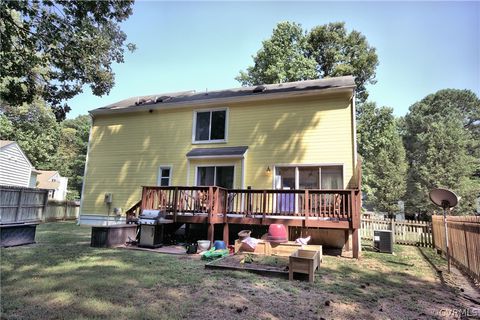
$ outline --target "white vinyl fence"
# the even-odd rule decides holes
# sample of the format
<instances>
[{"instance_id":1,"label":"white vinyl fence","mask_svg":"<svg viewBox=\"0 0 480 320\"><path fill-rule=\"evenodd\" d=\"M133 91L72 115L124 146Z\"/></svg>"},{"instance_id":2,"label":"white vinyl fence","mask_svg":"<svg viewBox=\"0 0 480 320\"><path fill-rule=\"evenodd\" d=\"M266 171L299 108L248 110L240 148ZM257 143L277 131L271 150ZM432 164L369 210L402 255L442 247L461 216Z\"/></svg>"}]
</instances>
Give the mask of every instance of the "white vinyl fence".
<instances>
[{"instance_id":1,"label":"white vinyl fence","mask_svg":"<svg viewBox=\"0 0 480 320\"><path fill-rule=\"evenodd\" d=\"M360 233L362 239L373 240L374 230L393 230L395 243L427 247L433 247L432 227L431 222L410 220L400 221L396 221L392 219L385 219L363 218L361 220L361 226Z\"/></svg>"}]
</instances>

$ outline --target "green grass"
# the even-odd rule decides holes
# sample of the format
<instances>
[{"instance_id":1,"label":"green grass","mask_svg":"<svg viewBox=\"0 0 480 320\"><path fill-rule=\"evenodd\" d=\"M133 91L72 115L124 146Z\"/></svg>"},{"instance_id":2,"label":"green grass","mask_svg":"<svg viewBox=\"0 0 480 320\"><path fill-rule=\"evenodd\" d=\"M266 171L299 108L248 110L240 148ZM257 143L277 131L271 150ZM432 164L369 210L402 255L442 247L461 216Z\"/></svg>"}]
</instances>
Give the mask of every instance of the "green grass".
<instances>
[{"instance_id":1,"label":"green grass","mask_svg":"<svg viewBox=\"0 0 480 320\"><path fill-rule=\"evenodd\" d=\"M435 310L448 305L455 306L455 296L449 288L441 284L434 269L427 261L426 256L437 268L444 268L444 262L431 249L402 246L395 246L396 256L365 251L361 260L326 256L314 284L302 281L290 282L286 279L262 276L244 272L216 271L204 269L204 262L187 257L129 250L90 248L90 228L69 223L48 223L39 226L35 245L1 249L1 319L138 319L193 319L214 318L233 319L333 318L380 318L385 317L402 318L435 317ZM331 301L331 306L324 306L327 300Z\"/></svg>"}]
</instances>

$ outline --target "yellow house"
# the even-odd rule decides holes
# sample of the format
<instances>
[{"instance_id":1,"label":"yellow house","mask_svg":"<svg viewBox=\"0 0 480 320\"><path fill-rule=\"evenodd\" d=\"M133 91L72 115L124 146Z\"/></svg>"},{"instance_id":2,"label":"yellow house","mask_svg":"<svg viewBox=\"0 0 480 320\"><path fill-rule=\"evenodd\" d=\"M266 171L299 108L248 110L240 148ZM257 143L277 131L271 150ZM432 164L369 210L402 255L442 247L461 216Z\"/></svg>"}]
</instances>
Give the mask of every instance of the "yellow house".
<instances>
[{"instance_id":1,"label":"yellow house","mask_svg":"<svg viewBox=\"0 0 480 320\"><path fill-rule=\"evenodd\" d=\"M110 220L119 222L124 218L113 213L123 213L142 199L142 186L216 186L231 190L291 190L282 192L292 199L292 215L299 215L299 206L307 207L313 219L316 203L313 194L322 190L344 190L343 195L342 209L353 211L356 199L348 192L358 190L355 124L355 84L352 76L342 77L204 92L189 91L130 98L117 103L90 111L93 121L90 138L84 182L80 218L80 223L97 224ZM308 201L300 200L299 190L311 190ZM272 195L271 202L277 206L281 203L279 196ZM235 199L233 192L226 191L225 201ZM350 217L349 234L356 231ZM276 211L286 210L284 206ZM246 200L242 196L244 208ZM319 208L318 219L322 215Z\"/></svg>"}]
</instances>

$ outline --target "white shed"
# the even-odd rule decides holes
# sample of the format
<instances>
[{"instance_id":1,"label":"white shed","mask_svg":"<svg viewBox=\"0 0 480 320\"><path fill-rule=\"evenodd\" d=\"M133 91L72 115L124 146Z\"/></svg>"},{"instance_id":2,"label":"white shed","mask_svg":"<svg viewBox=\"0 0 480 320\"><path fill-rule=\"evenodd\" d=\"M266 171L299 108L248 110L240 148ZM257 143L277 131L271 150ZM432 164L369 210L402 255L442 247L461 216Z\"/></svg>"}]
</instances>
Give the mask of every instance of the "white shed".
<instances>
[{"instance_id":1,"label":"white shed","mask_svg":"<svg viewBox=\"0 0 480 320\"><path fill-rule=\"evenodd\" d=\"M20 147L15 141L0 140L0 185L30 187L35 187L36 179L35 179L37 172L30 162L29 160Z\"/></svg>"}]
</instances>

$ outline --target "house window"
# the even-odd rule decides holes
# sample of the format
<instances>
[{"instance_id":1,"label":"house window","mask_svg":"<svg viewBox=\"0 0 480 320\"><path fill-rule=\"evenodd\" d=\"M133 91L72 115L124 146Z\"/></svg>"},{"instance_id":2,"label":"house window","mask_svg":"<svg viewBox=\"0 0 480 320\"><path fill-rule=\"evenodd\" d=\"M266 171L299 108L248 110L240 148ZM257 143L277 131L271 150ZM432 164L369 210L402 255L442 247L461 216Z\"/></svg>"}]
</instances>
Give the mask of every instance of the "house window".
<instances>
[{"instance_id":1,"label":"house window","mask_svg":"<svg viewBox=\"0 0 480 320\"><path fill-rule=\"evenodd\" d=\"M157 184L160 186L170 186L171 182L171 174L172 170L170 166L167 166L163 167L163 166L159 168L159 173L158 180Z\"/></svg>"},{"instance_id":2,"label":"house window","mask_svg":"<svg viewBox=\"0 0 480 320\"><path fill-rule=\"evenodd\" d=\"M226 125L227 113L225 109L223 110L199 111L195 112L194 142L221 142L226 140Z\"/></svg>"},{"instance_id":3,"label":"house window","mask_svg":"<svg viewBox=\"0 0 480 320\"><path fill-rule=\"evenodd\" d=\"M276 172L274 184L276 189L343 189L343 166L290 166L288 167L276 167Z\"/></svg>"},{"instance_id":4,"label":"house window","mask_svg":"<svg viewBox=\"0 0 480 320\"><path fill-rule=\"evenodd\" d=\"M234 175L234 166L210 166L206 167L197 167L197 186L217 186L229 189L233 189Z\"/></svg>"}]
</instances>

